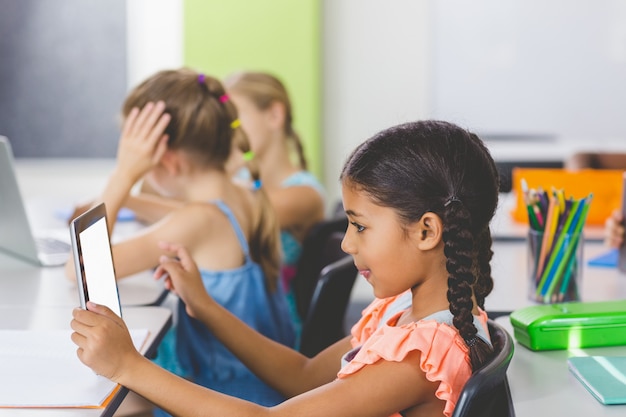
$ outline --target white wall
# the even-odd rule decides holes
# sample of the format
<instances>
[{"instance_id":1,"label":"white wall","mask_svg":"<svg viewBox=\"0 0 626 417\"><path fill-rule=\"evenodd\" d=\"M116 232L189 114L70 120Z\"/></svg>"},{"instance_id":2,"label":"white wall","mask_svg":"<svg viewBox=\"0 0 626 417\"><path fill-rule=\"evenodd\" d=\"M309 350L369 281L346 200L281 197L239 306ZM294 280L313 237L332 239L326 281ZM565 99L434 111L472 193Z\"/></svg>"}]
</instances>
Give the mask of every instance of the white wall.
<instances>
[{"instance_id":1,"label":"white wall","mask_svg":"<svg viewBox=\"0 0 626 417\"><path fill-rule=\"evenodd\" d=\"M379 131L392 125L425 117L428 113L429 61L423 58L429 55L429 14L430 4L428 0L324 0L323 5L323 70L322 77L323 91L322 106L324 142L322 156L324 163L324 181L327 187L331 204L341 198L338 177L342 166L347 156L358 144Z\"/></svg>"},{"instance_id":2,"label":"white wall","mask_svg":"<svg viewBox=\"0 0 626 417\"><path fill-rule=\"evenodd\" d=\"M496 161L563 160L576 151L626 151L626 3L622 0L413 0L325 0L324 4L323 61L324 180L333 201L339 198L338 174L345 158L356 145L379 130L404 121L431 118L450 120L470 129L487 139L499 137L506 140L486 140ZM554 136L550 138L536 137L530 142L522 140L528 134Z\"/></svg>"},{"instance_id":3,"label":"white wall","mask_svg":"<svg viewBox=\"0 0 626 417\"><path fill-rule=\"evenodd\" d=\"M435 117L459 122L482 134L528 134L551 135L566 142L578 138L602 142L626 135L626 119L623 112L626 107L626 4L623 0L438 0L433 3L432 108Z\"/></svg>"},{"instance_id":4,"label":"white wall","mask_svg":"<svg viewBox=\"0 0 626 417\"><path fill-rule=\"evenodd\" d=\"M158 70L181 67L183 63L183 7L182 0L127 0L127 83L129 89Z\"/></svg>"}]
</instances>

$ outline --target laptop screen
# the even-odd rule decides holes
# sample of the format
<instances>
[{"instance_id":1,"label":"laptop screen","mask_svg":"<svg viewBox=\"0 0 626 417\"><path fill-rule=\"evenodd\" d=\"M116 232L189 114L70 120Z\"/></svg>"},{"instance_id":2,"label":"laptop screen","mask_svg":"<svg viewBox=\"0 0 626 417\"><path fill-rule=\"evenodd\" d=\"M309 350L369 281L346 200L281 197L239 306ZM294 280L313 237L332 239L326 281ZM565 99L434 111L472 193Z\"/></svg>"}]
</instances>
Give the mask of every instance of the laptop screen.
<instances>
[{"instance_id":1,"label":"laptop screen","mask_svg":"<svg viewBox=\"0 0 626 417\"><path fill-rule=\"evenodd\" d=\"M81 306L85 308L85 303L89 300L98 304L105 305L121 317L121 310L106 219L104 204L100 204L72 221L73 250L80 296L81 300Z\"/></svg>"},{"instance_id":2,"label":"laptop screen","mask_svg":"<svg viewBox=\"0 0 626 417\"><path fill-rule=\"evenodd\" d=\"M26 209L18 184L11 145L6 137L0 135L0 249L8 253L38 265L49 266L57 266L65 264L70 254L70 249L65 239L59 240L54 232L58 232L61 230L38 230L36 234L31 228ZM54 229L58 229L55 225Z\"/></svg>"}]
</instances>

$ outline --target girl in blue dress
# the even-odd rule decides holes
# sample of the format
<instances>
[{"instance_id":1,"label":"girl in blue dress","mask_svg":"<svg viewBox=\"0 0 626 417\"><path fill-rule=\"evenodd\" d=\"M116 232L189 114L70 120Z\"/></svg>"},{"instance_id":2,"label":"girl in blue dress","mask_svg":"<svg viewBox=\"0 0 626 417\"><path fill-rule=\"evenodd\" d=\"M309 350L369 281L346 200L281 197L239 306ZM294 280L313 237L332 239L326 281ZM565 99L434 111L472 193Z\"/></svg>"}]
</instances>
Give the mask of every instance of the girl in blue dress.
<instances>
[{"instance_id":1,"label":"girl in blue dress","mask_svg":"<svg viewBox=\"0 0 626 417\"><path fill-rule=\"evenodd\" d=\"M161 218L132 236L115 243L112 248L118 278L157 267L162 251L158 243L165 241L182 241L190 249L190 253L201 271L204 287L230 312L261 333L281 344L294 346L295 332L289 317L287 303L279 281L281 258L278 222L262 183L256 160L247 161L252 181L244 186L235 182L226 167L235 146L240 146L243 153L248 150L248 143L239 121L236 108L217 79L188 69L160 71L133 89L124 102L122 112L124 123L118 149L117 163L100 199L106 203L109 227L114 227L118 212L128 198L135 183L144 180L159 194L176 202ZM255 376L212 335L207 328L186 313L186 305L178 300L176 325L159 350L156 362L170 371L206 387L264 405L275 405L285 398Z\"/></svg>"}]
</instances>

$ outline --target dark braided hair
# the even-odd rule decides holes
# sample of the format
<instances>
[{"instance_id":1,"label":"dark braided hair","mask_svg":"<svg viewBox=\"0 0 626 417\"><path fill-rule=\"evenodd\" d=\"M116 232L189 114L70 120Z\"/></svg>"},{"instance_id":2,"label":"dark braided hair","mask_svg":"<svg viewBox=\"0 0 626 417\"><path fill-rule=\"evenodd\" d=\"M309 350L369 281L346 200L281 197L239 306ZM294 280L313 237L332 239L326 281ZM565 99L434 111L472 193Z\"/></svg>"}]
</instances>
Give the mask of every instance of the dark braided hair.
<instances>
[{"instance_id":1,"label":"dark braided hair","mask_svg":"<svg viewBox=\"0 0 626 417\"><path fill-rule=\"evenodd\" d=\"M478 279L474 286L474 293L477 303L480 308L484 309L484 303L486 296L493 290L493 281L491 275L491 267L490 262L493 255L493 252L491 248L492 243L491 232L488 226L477 236L477 261Z\"/></svg>"},{"instance_id":2,"label":"dark braided hair","mask_svg":"<svg viewBox=\"0 0 626 417\"><path fill-rule=\"evenodd\" d=\"M487 149L477 136L453 124L440 121L420 121L399 125L383 131L360 145L348 159L341 173L341 179L359 187L377 204L394 209L403 223L407 225L417 222L426 212L433 212L442 219L444 251L448 276L448 299L454 325L468 345L473 370L481 366L493 353L492 348L477 336L477 330L473 322L472 310L475 298L479 307L484 307L484 300L493 287L489 263L492 255L489 223L495 212L498 198L498 176L496 166Z\"/></svg>"}]
</instances>

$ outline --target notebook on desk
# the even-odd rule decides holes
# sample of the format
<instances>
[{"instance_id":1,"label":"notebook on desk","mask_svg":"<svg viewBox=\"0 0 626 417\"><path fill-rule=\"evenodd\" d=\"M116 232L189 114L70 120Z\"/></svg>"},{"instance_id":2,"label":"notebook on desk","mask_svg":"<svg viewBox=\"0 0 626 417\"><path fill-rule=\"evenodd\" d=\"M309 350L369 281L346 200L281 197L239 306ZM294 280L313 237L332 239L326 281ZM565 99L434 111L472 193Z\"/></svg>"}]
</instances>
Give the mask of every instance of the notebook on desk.
<instances>
[{"instance_id":1,"label":"notebook on desk","mask_svg":"<svg viewBox=\"0 0 626 417\"><path fill-rule=\"evenodd\" d=\"M13 153L8 139L0 135L0 231L0 250L42 266L54 266L63 265L68 259L71 248L68 235L66 242L54 236L34 233L29 222L15 173Z\"/></svg>"},{"instance_id":2,"label":"notebook on desk","mask_svg":"<svg viewBox=\"0 0 626 417\"><path fill-rule=\"evenodd\" d=\"M620 404L626 404L626 356L583 356L579 357L569 357L568 364L570 370L576 377L595 398L603 404L607 405Z\"/></svg>"}]
</instances>

